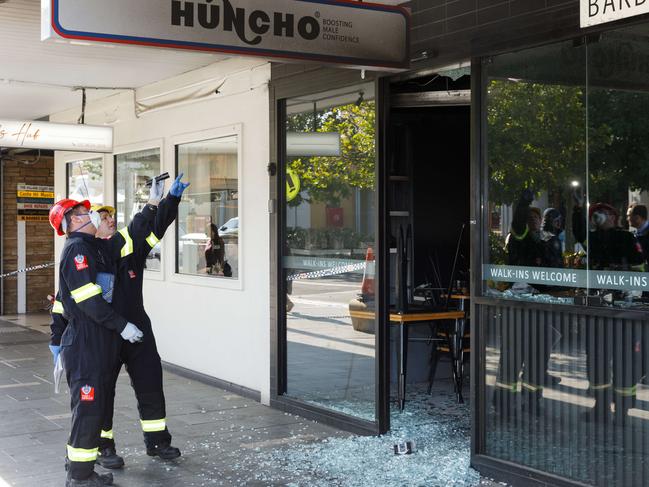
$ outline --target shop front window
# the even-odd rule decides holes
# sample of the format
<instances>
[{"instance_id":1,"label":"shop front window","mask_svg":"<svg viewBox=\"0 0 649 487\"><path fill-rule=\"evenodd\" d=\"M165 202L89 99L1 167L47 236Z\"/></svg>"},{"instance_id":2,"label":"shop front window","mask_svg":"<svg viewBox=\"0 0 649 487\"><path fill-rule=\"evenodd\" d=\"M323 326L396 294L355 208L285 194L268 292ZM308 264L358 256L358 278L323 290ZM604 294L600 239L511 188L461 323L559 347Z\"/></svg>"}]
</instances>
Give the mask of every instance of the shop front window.
<instances>
[{"instance_id":1,"label":"shop front window","mask_svg":"<svg viewBox=\"0 0 649 487\"><path fill-rule=\"evenodd\" d=\"M649 59L649 25L609 31L586 43L570 41L491 58L483 65L486 76L486 186L482 296L496 299L484 305L486 413L485 454L592 485L603 486L646 485L649 475L649 388L643 383L649 369L649 331L645 312L649 310L649 226L647 218L649 199L649 140L645 134L649 123L649 86L645 59ZM636 311L624 314L606 313L606 309ZM533 303L558 305L535 307Z\"/></svg>"},{"instance_id":2,"label":"shop front window","mask_svg":"<svg viewBox=\"0 0 649 487\"><path fill-rule=\"evenodd\" d=\"M103 160L99 158L69 162L66 166L67 178L67 193L69 198L77 200L83 200L88 199L94 204L108 204L104 200L104 189Z\"/></svg>"},{"instance_id":3,"label":"shop front window","mask_svg":"<svg viewBox=\"0 0 649 487\"><path fill-rule=\"evenodd\" d=\"M180 202L177 224L177 272L181 274L197 275L218 278L238 279L239 275L239 232L240 226L238 201L239 191L238 166L238 136L229 136L176 146L178 174L184 173L184 180L192 182Z\"/></svg>"},{"instance_id":4,"label":"shop front window","mask_svg":"<svg viewBox=\"0 0 649 487\"><path fill-rule=\"evenodd\" d=\"M146 181L160 174L160 149L151 149L115 155L116 213L118 228L126 226L130 223L134 215L142 209L148 200L150 187L146 187ZM161 244L159 241L147 256L146 267L149 270L159 271L161 262Z\"/></svg>"},{"instance_id":5,"label":"shop front window","mask_svg":"<svg viewBox=\"0 0 649 487\"><path fill-rule=\"evenodd\" d=\"M375 421L375 294L375 217L376 146L374 84L355 87L286 100L286 194L284 205L285 237L282 260L286 289L287 395L322 407L369 421Z\"/></svg>"}]
</instances>

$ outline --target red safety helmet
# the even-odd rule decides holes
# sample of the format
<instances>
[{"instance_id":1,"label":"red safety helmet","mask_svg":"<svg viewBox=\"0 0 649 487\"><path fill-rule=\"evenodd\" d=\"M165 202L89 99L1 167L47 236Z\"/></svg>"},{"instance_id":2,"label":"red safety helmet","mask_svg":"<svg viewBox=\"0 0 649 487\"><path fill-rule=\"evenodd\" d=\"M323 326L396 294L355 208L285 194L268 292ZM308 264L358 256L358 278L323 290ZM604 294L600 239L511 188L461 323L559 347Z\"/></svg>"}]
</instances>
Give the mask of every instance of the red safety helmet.
<instances>
[{"instance_id":1,"label":"red safety helmet","mask_svg":"<svg viewBox=\"0 0 649 487\"><path fill-rule=\"evenodd\" d=\"M589 218L592 218L594 212L603 212L614 215L616 218L619 217L619 213L616 208L606 203L596 203L589 206Z\"/></svg>"},{"instance_id":2,"label":"red safety helmet","mask_svg":"<svg viewBox=\"0 0 649 487\"><path fill-rule=\"evenodd\" d=\"M88 210L90 210L91 205L88 200L79 201L66 198L55 203L51 208L49 212L49 221L51 225L55 230L59 236L63 236L65 233L62 229L62 224L65 215L68 211L77 206L82 205Z\"/></svg>"}]
</instances>

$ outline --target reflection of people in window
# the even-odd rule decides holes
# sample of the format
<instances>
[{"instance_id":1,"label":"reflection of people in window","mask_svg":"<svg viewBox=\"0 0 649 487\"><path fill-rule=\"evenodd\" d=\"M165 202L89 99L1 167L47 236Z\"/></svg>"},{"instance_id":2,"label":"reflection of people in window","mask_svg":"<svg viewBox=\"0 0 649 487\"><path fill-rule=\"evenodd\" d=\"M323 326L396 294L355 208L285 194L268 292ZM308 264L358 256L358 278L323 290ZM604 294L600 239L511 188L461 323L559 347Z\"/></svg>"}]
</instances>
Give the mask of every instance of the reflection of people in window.
<instances>
[{"instance_id":1,"label":"reflection of people in window","mask_svg":"<svg viewBox=\"0 0 649 487\"><path fill-rule=\"evenodd\" d=\"M627 220L630 226L634 228L634 234L636 241L640 244L646 265L649 261L649 224L647 206L634 203L629 206L627 213Z\"/></svg>"},{"instance_id":2,"label":"reflection of people in window","mask_svg":"<svg viewBox=\"0 0 649 487\"><path fill-rule=\"evenodd\" d=\"M527 189L522 192L522 194L515 208L510 232L506 238L506 248L508 264L520 266L538 266L542 264L543 256L543 247L540 236L542 218L540 209L530 206L535 197L531 190Z\"/></svg>"},{"instance_id":3,"label":"reflection of people in window","mask_svg":"<svg viewBox=\"0 0 649 487\"><path fill-rule=\"evenodd\" d=\"M573 229L576 239L587 249L590 269L611 270L629 270L636 266L642 266L644 258L641 251L633 235L618 225L619 213L613 206L605 203L596 203L589 207L589 218L591 230L587 233L585 222L583 206L575 206L573 214Z\"/></svg>"},{"instance_id":4,"label":"reflection of people in window","mask_svg":"<svg viewBox=\"0 0 649 487\"><path fill-rule=\"evenodd\" d=\"M562 244L559 235L562 230L563 217L560 211L554 208L547 208L543 214L543 225L541 235L541 240L543 243L543 250L542 265L548 267L563 267Z\"/></svg>"},{"instance_id":5,"label":"reflection of people in window","mask_svg":"<svg viewBox=\"0 0 649 487\"><path fill-rule=\"evenodd\" d=\"M222 272L224 268L225 246L223 238L219 236L218 227L212 223L209 226L210 238L206 244L205 255L206 265L208 274L217 274Z\"/></svg>"}]
</instances>

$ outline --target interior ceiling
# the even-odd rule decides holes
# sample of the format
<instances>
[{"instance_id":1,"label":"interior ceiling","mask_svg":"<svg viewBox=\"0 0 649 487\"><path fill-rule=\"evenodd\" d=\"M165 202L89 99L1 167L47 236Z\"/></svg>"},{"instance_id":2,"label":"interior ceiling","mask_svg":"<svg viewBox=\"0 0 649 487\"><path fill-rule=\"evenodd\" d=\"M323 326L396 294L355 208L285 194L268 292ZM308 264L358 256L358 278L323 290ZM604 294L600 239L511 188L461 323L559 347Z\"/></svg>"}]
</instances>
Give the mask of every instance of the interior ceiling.
<instances>
[{"instance_id":1,"label":"interior ceiling","mask_svg":"<svg viewBox=\"0 0 649 487\"><path fill-rule=\"evenodd\" d=\"M223 60L227 56L205 53L95 43L70 43L66 41L40 41L40 0L7 0L0 3L0 118L11 119L37 119L81 104L81 93L65 87L76 86L126 87L136 88ZM88 99L107 96L107 92L88 91ZM63 88L49 87L41 84L63 85Z\"/></svg>"}]
</instances>

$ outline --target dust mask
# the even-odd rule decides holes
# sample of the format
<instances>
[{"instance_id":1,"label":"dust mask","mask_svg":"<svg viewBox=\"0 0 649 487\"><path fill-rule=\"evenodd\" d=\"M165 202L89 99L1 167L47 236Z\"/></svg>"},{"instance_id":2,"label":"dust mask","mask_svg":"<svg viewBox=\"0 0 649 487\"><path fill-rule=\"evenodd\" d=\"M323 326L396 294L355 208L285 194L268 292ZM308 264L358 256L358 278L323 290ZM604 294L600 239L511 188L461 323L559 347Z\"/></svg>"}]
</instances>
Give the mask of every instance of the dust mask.
<instances>
[{"instance_id":1,"label":"dust mask","mask_svg":"<svg viewBox=\"0 0 649 487\"><path fill-rule=\"evenodd\" d=\"M90 210L89 215L91 222L95 227L98 230L101 223L101 217L100 213Z\"/></svg>"}]
</instances>

